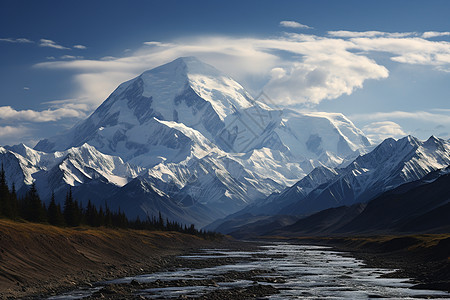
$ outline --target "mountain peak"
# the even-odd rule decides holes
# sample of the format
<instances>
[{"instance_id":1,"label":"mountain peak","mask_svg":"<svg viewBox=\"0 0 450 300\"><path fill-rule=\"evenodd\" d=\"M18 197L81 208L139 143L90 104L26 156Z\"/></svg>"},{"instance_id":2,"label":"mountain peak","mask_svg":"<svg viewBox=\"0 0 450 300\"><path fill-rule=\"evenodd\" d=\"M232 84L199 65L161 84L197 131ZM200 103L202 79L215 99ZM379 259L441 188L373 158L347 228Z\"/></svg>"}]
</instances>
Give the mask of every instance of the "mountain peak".
<instances>
[{"instance_id":1,"label":"mountain peak","mask_svg":"<svg viewBox=\"0 0 450 300\"><path fill-rule=\"evenodd\" d=\"M196 57L192 56L188 56L186 57L180 57L172 61L152 69L146 71L142 73L140 77L144 76L147 74L159 74L159 76L174 76L177 74L182 76L186 76L189 74L199 74L208 76L221 77L227 77L226 75L214 67L200 60Z\"/></svg>"},{"instance_id":2,"label":"mountain peak","mask_svg":"<svg viewBox=\"0 0 450 300\"><path fill-rule=\"evenodd\" d=\"M252 98L239 83L234 80L214 67L197 59L196 57L191 56L189 57L180 57L172 61L151 70L146 71L136 79L142 81L139 87L142 92L142 96L148 97L152 97L152 104L161 115L155 116L159 119L170 121L178 121L174 117L173 107L170 102L174 102L175 106L179 106L180 102L185 102L186 106L190 107L194 105L204 105L199 103L205 101L211 105L215 112L222 121L229 115L233 113L238 109L249 108L252 104ZM201 98L204 101L198 101L197 97Z\"/></svg>"},{"instance_id":3,"label":"mountain peak","mask_svg":"<svg viewBox=\"0 0 450 300\"><path fill-rule=\"evenodd\" d=\"M417 138L411 135L407 135L407 136L399 140L405 140L403 141L407 142L413 146L417 146L421 144L420 140Z\"/></svg>"}]
</instances>

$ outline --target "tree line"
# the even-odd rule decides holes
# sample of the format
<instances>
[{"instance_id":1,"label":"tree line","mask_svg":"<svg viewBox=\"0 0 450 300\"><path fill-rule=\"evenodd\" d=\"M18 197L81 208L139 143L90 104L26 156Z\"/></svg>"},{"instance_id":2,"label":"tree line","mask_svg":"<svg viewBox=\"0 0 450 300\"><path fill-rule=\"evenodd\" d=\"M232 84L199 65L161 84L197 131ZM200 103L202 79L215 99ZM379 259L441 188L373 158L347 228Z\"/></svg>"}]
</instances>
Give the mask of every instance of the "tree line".
<instances>
[{"instance_id":1,"label":"tree line","mask_svg":"<svg viewBox=\"0 0 450 300\"><path fill-rule=\"evenodd\" d=\"M138 217L133 220L129 220L121 210L113 211L109 208L106 202L104 206L98 207L92 204L90 199L85 207L73 197L71 187L67 190L63 207L56 200L53 192L48 206L41 200L34 182L25 195L21 197L17 195L14 182L10 190L7 183L3 164L0 171L0 217L15 220L24 220L32 222L48 224L61 227L74 227L81 226L119 228L127 229L175 231L200 236L206 238L215 238L221 235L217 233L195 229L195 225L186 226L174 221L162 218L161 212L158 217L152 216L148 216L143 221Z\"/></svg>"}]
</instances>

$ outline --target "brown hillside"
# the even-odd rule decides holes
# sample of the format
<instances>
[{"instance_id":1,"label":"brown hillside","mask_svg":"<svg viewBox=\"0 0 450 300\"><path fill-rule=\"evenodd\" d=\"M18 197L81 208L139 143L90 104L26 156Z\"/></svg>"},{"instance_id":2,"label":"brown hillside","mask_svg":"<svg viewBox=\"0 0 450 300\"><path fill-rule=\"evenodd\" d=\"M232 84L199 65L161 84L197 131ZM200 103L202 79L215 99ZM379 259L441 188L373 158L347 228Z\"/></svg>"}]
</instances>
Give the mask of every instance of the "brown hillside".
<instances>
[{"instance_id":1,"label":"brown hillside","mask_svg":"<svg viewBox=\"0 0 450 300\"><path fill-rule=\"evenodd\" d=\"M164 258L197 248L206 246L211 243L195 236L174 232L167 232L127 230L117 230L105 228L94 229L90 228L60 228L47 225L28 223L21 223L5 220L0 220L0 298L11 296L17 297L50 291L64 287L74 287L82 283L94 282L102 279L113 278L144 272L149 272L156 269L165 262Z\"/></svg>"}]
</instances>

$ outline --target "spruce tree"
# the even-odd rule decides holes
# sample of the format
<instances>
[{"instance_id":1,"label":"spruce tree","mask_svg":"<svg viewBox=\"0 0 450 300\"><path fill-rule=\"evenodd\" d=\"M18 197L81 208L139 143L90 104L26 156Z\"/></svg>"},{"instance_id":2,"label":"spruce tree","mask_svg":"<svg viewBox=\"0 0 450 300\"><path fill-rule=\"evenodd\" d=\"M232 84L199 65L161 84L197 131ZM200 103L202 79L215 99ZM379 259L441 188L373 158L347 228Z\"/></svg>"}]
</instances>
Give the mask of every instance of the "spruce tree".
<instances>
[{"instance_id":1,"label":"spruce tree","mask_svg":"<svg viewBox=\"0 0 450 300\"><path fill-rule=\"evenodd\" d=\"M104 226L108 227L112 227L112 214L105 200L105 211L104 222Z\"/></svg>"},{"instance_id":2,"label":"spruce tree","mask_svg":"<svg viewBox=\"0 0 450 300\"><path fill-rule=\"evenodd\" d=\"M159 230L164 230L164 220L163 220L161 212L159 211L158 225L157 225Z\"/></svg>"},{"instance_id":3,"label":"spruce tree","mask_svg":"<svg viewBox=\"0 0 450 300\"><path fill-rule=\"evenodd\" d=\"M27 202L29 206L28 213L28 220L34 222L45 222L46 220L45 211L43 205L39 196L34 182L27 194L28 201Z\"/></svg>"},{"instance_id":4,"label":"spruce tree","mask_svg":"<svg viewBox=\"0 0 450 300\"><path fill-rule=\"evenodd\" d=\"M6 178L4 169L3 164L2 164L0 172L0 216L8 216L9 212L8 204L9 202L9 190L6 182Z\"/></svg>"},{"instance_id":5,"label":"spruce tree","mask_svg":"<svg viewBox=\"0 0 450 300\"><path fill-rule=\"evenodd\" d=\"M12 217L13 219L17 219L19 215L19 205L16 190L15 185L13 182L10 196L10 201L12 209Z\"/></svg>"},{"instance_id":6,"label":"spruce tree","mask_svg":"<svg viewBox=\"0 0 450 300\"><path fill-rule=\"evenodd\" d=\"M63 214L65 222L67 226L72 227L76 226L76 214L74 202L73 200L71 188L70 187L68 192L67 192L64 204L64 210Z\"/></svg>"},{"instance_id":7,"label":"spruce tree","mask_svg":"<svg viewBox=\"0 0 450 300\"><path fill-rule=\"evenodd\" d=\"M74 222L73 226L78 226L82 223L81 222L83 215L83 210L80 202L79 204L77 200L73 199L73 208L74 216L73 218Z\"/></svg>"},{"instance_id":8,"label":"spruce tree","mask_svg":"<svg viewBox=\"0 0 450 300\"><path fill-rule=\"evenodd\" d=\"M63 226L64 224L64 219L61 210L60 205L56 204L54 192L52 192L51 200L49 205L48 208L48 222L52 225L59 226Z\"/></svg>"},{"instance_id":9,"label":"spruce tree","mask_svg":"<svg viewBox=\"0 0 450 300\"><path fill-rule=\"evenodd\" d=\"M86 224L93 227L97 227L101 225L100 224L98 213L96 208L93 204L92 206L91 200L89 200L85 212L85 216Z\"/></svg>"}]
</instances>

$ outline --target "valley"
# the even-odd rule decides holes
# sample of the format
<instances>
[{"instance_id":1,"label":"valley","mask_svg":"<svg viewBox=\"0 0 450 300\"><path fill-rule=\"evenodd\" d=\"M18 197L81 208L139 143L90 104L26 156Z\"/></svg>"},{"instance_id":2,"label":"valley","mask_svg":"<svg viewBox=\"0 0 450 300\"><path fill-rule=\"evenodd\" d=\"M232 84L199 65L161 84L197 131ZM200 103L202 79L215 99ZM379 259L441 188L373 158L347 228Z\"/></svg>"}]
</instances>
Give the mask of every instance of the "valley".
<instances>
[{"instance_id":1,"label":"valley","mask_svg":"<svg viewBox=\"0 0 450 300\"><path fill-rule=\"evenodd\" d=\"M0 188L0 297L53 298L143 298L255 299L283 299L291 297L386 298L448 297L450 244L450 140L432 136L423 141L409 134L396 139L389 137L378 143L373 142L343 114L280 108L264 94L254 98L240 83L212 66L190 56L178 58L120 84L92 114L69 129L40 141L33 147L22 144L0 146L1 179ZM68 198L75 199L78 221L70 222ZM57 222L50 215L56 206L65 219Z\"/></svg>"}]
</instances>

